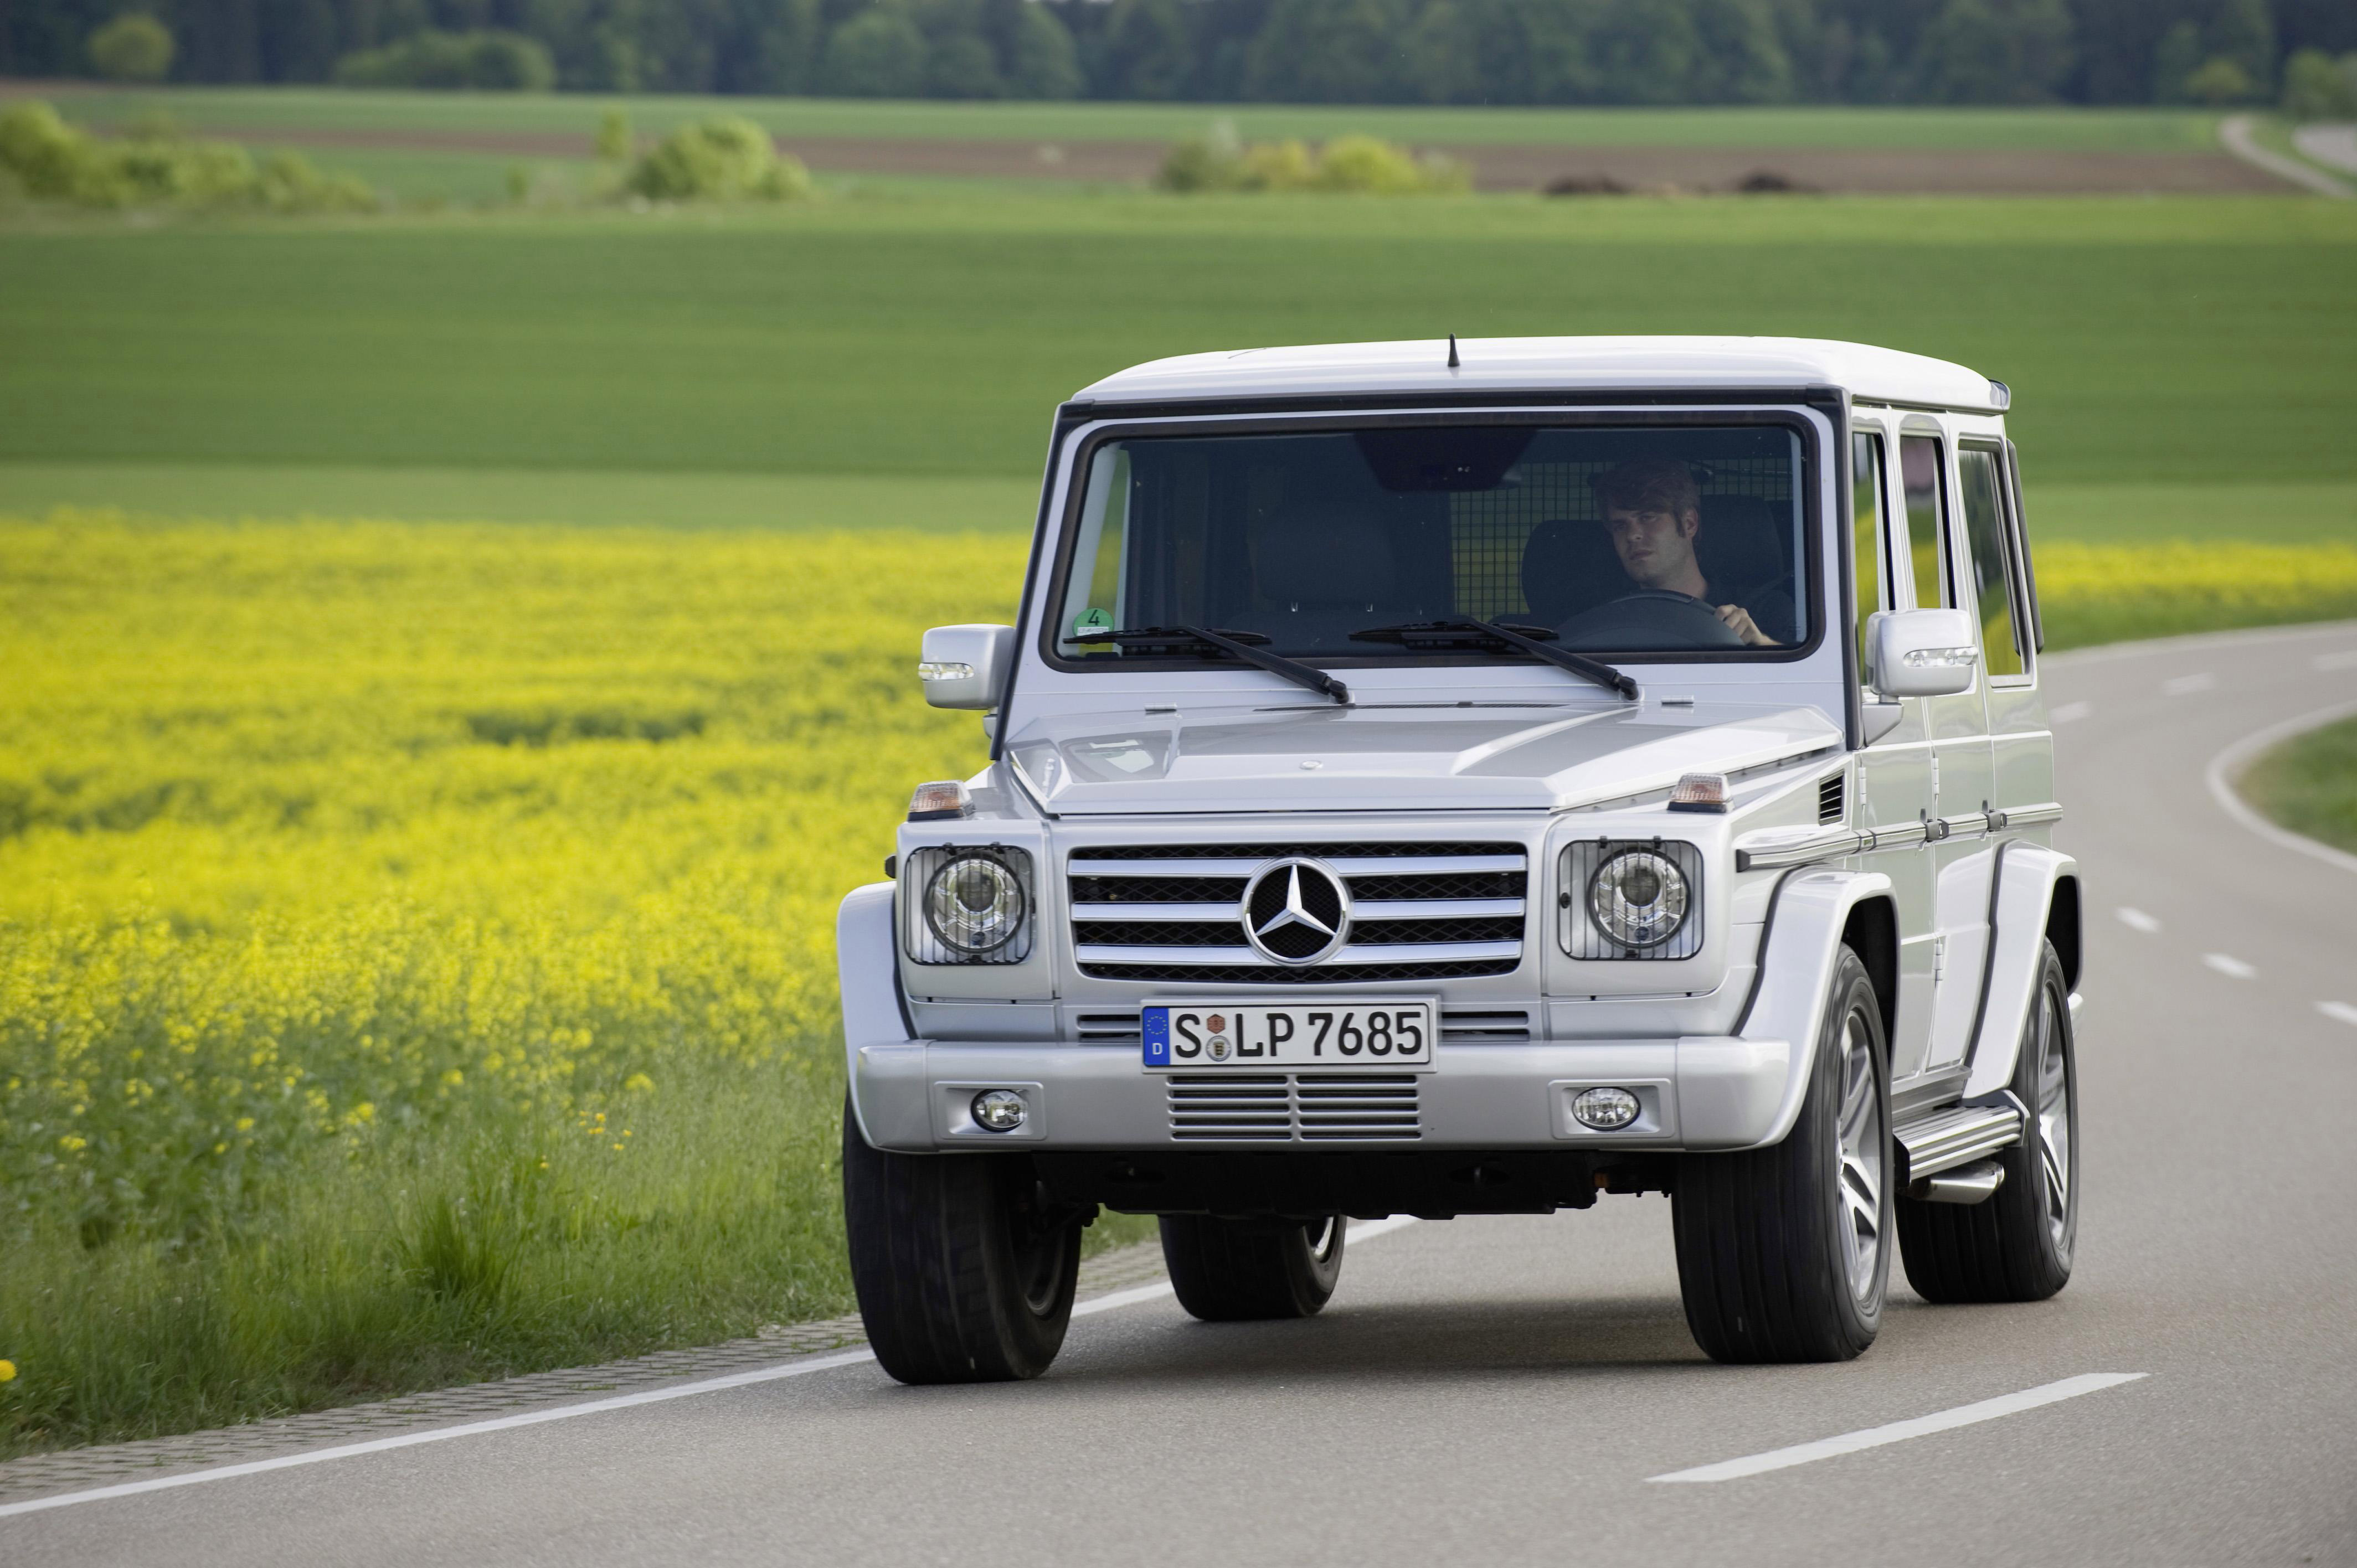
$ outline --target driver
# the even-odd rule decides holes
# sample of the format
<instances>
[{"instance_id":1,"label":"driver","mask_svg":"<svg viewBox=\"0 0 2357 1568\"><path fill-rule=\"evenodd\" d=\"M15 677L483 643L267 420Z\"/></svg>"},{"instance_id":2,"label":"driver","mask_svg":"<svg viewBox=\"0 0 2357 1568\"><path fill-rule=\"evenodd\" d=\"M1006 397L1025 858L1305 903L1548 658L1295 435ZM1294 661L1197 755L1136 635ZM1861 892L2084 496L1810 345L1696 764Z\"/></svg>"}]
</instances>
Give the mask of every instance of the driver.
<instances>
[{"instance_id":1,"label":"driver","mask_svg":"<svg viewBox=\"0 0 2357 1568\"><path fill-rule=\"evenodd\" d=\"M1781 628L1793 625L1794 607L1789 596L1771 585L1748 592L1724 592L1704 577L1694 546L1701 526L1699 489L1689 467L1675 459L1644 459L1622 463L1594 480L1613 548L1627 575L1640 588L1684 594L1712 606L1721 621L1745 644L1764 647L1781 646L1760 629L1760 621Z\"/></svg>"}]
</instances>

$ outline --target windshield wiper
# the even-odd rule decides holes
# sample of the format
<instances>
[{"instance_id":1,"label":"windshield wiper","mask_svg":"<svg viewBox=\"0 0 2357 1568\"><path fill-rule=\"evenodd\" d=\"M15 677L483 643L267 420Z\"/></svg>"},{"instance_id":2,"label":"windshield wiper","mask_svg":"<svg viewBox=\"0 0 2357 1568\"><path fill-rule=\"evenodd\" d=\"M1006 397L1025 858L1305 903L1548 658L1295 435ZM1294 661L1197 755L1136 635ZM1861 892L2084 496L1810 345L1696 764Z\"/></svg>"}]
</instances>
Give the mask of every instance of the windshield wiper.
<instances>
[{"instance_id":1,"label":"windshield wiper","mask_svg":"<svg viewBox=\"0 0 2357 1568\"><path fill-rule=\"evenodd\" d=\"M1257 632L1178 625L1159 628L1097 630L1062 639L1068 646L1111 642L1127 651L1215 651L1254 665L1347 705L1351 701L1347 684L1314 667L1263 650L1254 644L1265 644L1272 639Z\"/></svg>"},{"instance_id":2,"label":"windshield wiper","mask_svg":"<svg viewBox=\"0 0 2357 1568\"><path fill-rule=\"evenodd\" d=\"M1497 623L1468 618L1365 628L1348 634L1352 639L1412 644L1464 643L1469 640L1528 653L1599 684L1633 702L1640 692L1635 681L1609 663L1547 644L1558 634L1547 628Z\"/></svg>"}]
</instances>

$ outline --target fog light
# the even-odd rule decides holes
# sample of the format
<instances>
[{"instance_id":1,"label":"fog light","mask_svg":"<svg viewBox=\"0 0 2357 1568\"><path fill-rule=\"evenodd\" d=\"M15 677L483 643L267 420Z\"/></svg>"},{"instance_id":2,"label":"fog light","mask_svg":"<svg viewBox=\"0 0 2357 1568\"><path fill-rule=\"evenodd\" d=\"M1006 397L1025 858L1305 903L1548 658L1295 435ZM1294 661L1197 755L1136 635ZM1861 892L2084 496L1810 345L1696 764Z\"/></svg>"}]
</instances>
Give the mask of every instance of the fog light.
<instances>
[{"instance_id":1,"label":"fog light","mask_svg":"<svg viewBox=\"0 0 2357 1568\"><path fill-rule=\"evenodd\" d=\"M1021 1095L1009 1090L989 1090L977 1094L972 1102L971 1111L974 1122L986 1130L1002 1133L1014 1131L1021 1127L1027 1119L1028 1109Z\"/></svg>"},{"instance_id":2,"label":"fog light","mask_svg":"<svg viewBox=\"0 0 2357 1568\"><path fill-rule=\"evenodd\" d=\"M1641 1108L1637 1096L1625 1089L1614 1087L1597 1087L1583 1090L1573 1102L1573 1115L1581 1124L1598 1131L1620 1130L1637 1120Z\"/></svg>"}]
</instances>

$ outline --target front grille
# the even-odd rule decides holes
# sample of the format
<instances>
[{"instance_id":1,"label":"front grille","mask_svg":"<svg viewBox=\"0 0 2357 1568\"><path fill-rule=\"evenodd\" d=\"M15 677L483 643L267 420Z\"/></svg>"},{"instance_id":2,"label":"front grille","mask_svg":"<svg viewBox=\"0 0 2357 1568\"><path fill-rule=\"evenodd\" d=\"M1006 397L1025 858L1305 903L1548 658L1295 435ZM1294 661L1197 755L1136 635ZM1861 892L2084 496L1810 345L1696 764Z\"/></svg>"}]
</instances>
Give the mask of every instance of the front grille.
<instances>
[{"instance_id":1,"label":"front grille","mask_svg":"<svg viewBox=\"0 0 2357 1568\"><path fill-rule=\"evenodd\" d=\"M1528 855L1518 843L1177 843L1087 847L1072 851L1067 869L1076 959L1083 974L1095 978L1154 982L1211 981L1277 985L1446 979L1511 974L1522 961L1528 888ZM1246 938L1241 907L1249 880L1262 866L1290 856L1312 857L1331 867L1350 887L1353 909L1349 941L1327 961L1297 966L1270 962ZM1325 940L1297 928L1263 939L1315 952Z\"/></svg>"},{"instance_id":2,"label":"front grille","mask_svg":"<svg viewBox=\"0 0 2357 1568\"><path fill-rule=\"evenodd\" d=\"M1252 1074L1173 1076L1166 1084L1171 1136L1178 1141L1305 1142L1413 1140L1420 1137L1419 1088L1415 1074L1367 1074L1318 1075Z\"/></svg>"}]
</instances>

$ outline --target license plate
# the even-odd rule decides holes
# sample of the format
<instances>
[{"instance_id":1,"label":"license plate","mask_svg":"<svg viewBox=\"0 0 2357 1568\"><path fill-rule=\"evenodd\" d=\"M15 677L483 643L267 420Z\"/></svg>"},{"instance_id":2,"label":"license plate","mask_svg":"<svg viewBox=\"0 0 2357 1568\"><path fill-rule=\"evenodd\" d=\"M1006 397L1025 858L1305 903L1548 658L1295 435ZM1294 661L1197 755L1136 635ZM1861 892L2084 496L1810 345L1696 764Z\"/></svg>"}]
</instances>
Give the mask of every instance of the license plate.
<instances>
[{"instance_id":1,"label":"license plate","mask_svg":"<svg viewBox=\"0 0 2357 1568\"><path fill-rule=\"evenodd\" d=\"M1275 1068L1296 1072L1384 1067L1430 1069L1436 1036L1437 1008L1434 1001L1386 999L1275 1004L1187 1002L1146 1003L1142 1009L1143 1062L1148 1071Z\"/></svg>"}]
</instances>

